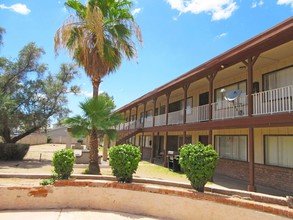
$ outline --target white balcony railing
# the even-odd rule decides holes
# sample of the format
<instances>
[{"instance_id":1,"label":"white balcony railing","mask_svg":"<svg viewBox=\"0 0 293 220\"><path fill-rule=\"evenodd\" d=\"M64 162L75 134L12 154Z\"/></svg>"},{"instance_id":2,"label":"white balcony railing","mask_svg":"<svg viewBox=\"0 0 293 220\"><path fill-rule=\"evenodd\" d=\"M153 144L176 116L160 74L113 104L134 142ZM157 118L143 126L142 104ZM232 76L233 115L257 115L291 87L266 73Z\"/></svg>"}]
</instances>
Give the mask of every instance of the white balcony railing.
<instances>
[{"instance_id":1,"label":"white balcony railing","mask_svg":"<svg viewBox=\"0 0 293 220\"><path fill-rule=\"evenodd\" d=\"M168 125L177 124L182 124L183 122L183 117L184 111L182 110L178 111L168 113Z\"/></svg>"},{"instance_id":2,"label":"white balcony railing","mask_svg":"<svg viewBox=\"0 0 293 220\"><path fill-rule=\"evenodd\" d=\"M144 125L144 127L153 127L153 116L148 116L150 117L145 118Z\"/></svg>"},{"instance_id":3,"label":"white balcony railing","mask_svg":"<svg viewBox=\"0 0 293 220\"><path fill-rule=\"evenodd\" d=\"M161 114L163 115L159 115L155 116L155 126L161 126L166 125L166 114Z\"/></svg>"},{"instance_id":4,"label":"white balcony railing","mask_svg":"<svg viewBox=\"0 0 293 220\"><path fill-rule=\"evenodd\" d=\"M190 123L203 121L207 121L209 118L209 105L207 104L208 105L204 105L191 108L186 110L186 123Z\"/></svg>"},{"instance_id":5,"label":"white balcony railing","mask_svg":"<svg viewBox=\"0 0 293 220\"><path fill-rule=\"evenodd\" d=\"M134 120L135 121L131 121L129 125L130 130L131 129L135 129L136 121Z\"/></svg>"},{"instance_id":6,"label":"white balcony railing","mask_svg":"<svg viewBox=\"0 0 293 220\"><path fill-rule=\"evenodd\" d=\"M292 100L293 96L293 85L289 86L276 89L265 91L259 93L253 94L253 115L271 114L285 112L292 112L293 110L293 104Z\"/></svg>"},{"instance_id":7,"label":"white balcony railing","mask_svg":"<svg viewBox=\"0 0 293 220\"><path fill-rule=\"evenodd\" d=\"M252 95L253 99L253 115L257 115L272 114L286 112L293 112L293 85L285 87L256 93ZM224 100L219 102L212 103L212 112L213 120L219 120L239 117L243 117L248 115L248 101L247 96L241 96L232 102ZM186 123L193 123L203 121L207 121L209 116L209 105L204 105L191 108L186 110ZM177 124L183 124L184 110L174 112L168 113L168 125ZM142 123L138 120L134 121L128 122L120 124L116 128L119 130L124 130L138 128L142 128ZM155 126L161 126L166 125L166 113L161 115L155 116ZM145 127L153 127L153 118L152 116L145 119Z\"/></svg>"},{"instance_id":8,"label":"white balcony railing","mask_svg":"<svg viewBox=\"0 0 293 220\"><path fill-rule=\"evenodd\" d=\"M220 101L221 102L212 103L212 110L213 120L217 120L226 119L230 118L243 117L248 115L248 110L247 106L248 104L247 95L245 96L241 96L239 97L235 100L231 102L230 102L226 100Z\"/></svg>"}]
</instances>

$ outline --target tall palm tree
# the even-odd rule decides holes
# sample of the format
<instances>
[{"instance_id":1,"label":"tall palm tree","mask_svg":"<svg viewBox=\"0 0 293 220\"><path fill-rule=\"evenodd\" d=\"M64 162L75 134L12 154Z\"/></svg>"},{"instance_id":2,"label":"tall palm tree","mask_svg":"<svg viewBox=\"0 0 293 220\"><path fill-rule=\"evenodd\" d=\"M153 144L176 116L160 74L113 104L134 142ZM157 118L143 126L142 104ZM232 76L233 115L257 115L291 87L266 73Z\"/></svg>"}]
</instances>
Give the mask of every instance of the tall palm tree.
<instances>
[{"instance_id":1,"label":"tall palm tree","mask_svg":"<svg viewBox=\"0 0 293 220\"><path fill-rule=\"evenodd\" d=\"M114 127L122 122L121 114L114 112L115 106L112 98L107 95L103 93L96 97L91 98L86 100L79 105L81 109L83 114L73 117L64 119L63 125L64 124L71 128L71 133L76 137L85 137L89 135L90 139L90 149L89 168L89 172L93 174L100 174L100 168L98 162L98 148L99 144L98 131L102 131L107 134L110 139L114 139L116 130L112 129Z\"/></svg>"},{"instance_id":2,"label":"tall palm tree","mask_svg":"<svg viewBox=\"0 0 293 220\"><path fill-rule=\"evenodd\" d=\"M55 44L55 53L58 54L58 50L62 48L66 48L71 56L80 66L84 67L86 74L91 78L93 86L93 96L98 96L99 86L104 76L116 71L121 64L123 56L124 55L129 59L136 57L137 53L135 43L132 39L133 33L141 44L142 38L140 30L135 22L130 10L132 6L131 0L88 0L85 6L77 0L67 0L65 5L74 10L76 14L71 16L65 20L64 24L57 31L54 38Z\"/></svg>"}]
</instances>

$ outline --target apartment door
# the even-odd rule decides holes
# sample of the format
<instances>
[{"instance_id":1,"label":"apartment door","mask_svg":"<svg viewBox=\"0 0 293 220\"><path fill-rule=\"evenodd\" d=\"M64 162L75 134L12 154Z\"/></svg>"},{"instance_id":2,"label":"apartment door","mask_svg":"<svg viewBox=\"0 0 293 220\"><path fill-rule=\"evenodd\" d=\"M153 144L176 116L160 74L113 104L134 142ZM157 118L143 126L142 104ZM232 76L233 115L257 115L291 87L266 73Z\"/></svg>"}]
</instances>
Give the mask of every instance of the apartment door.
<instances>
[{"instance_id":1,"label":"apartment door","mask_svg":"<svg viewBox=\"0 0 293 220\"><path fill-rule=\"evenodd\" d=\"M208 145L208 135L199 135L199 142L200 142L205 145Z\"/></svg>"},{"instance_id":2,"label":"apartment door","mask_svg":"<svg viewBox=\"0 0 293 220\"><path fill-rule=\"evenodd\" d=\"M154 148L154 157L157 158L161 159L163 154L164 138L164 136L154 136L153 146Z\"/></svg>"}]
</instances>

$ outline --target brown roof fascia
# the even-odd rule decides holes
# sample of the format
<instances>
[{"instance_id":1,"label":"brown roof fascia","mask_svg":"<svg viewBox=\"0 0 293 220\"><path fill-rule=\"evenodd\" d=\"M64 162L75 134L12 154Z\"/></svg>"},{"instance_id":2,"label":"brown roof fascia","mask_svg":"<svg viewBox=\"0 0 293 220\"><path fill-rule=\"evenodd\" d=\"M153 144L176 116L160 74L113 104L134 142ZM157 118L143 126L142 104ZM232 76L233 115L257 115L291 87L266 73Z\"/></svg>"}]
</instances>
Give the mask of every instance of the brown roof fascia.
<instances>
[{"instance_id":1,"label":"brown roof fascia","mask_svg":"<svg viewBox=\"0 0 293 220\"><path fill-rule=\"evenodd\" d=\"M181 87L186 84L203 78L207 76L212 73L218 72L221 68L222 63L226 67L231 66L239 62L243 61L252 56L255 56L261 53L271 49L275 47L293 40L293 16L286 20L258 35L227 51L204 63L182 75L171 81L159 87L124 106L118 109L117 112L121 112L132 108L139 104L145 103L153 98L153 96L159 97Z\"/></svg>"}]
</instances>

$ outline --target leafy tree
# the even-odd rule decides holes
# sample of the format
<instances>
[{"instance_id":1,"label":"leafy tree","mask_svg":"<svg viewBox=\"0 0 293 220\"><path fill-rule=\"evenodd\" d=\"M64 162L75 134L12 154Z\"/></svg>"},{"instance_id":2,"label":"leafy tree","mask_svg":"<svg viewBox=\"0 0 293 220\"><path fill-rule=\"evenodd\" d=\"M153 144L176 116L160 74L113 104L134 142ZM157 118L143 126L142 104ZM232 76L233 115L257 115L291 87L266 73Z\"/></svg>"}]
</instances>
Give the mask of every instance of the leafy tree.
<instances>
[{"instance_id":1,"label":"leafy tree","mask_svg":"<svg viewBox=\"0 0 293 220\"><path fill-rule=\"evenodd\" d=\"M20 51L17 59L13 60L4 57L0 57L0 135L5 143L14 143L26 136L46 126L49 119L54 118L58 119L66 116L69 111L66 106L67 102L66 93L71 92L78 92L79 88L76 86L69 86L74 77L77 73L76 67L71 64L61 64L58 74L47 73L47 65L40 63L41 56L46 52L41 48L37 47L35 43L29 43Z\"/></svg>"},{"instance_id":2,"label":"leafy tree","mask_svg":"<svg viewBox=\"0 0 293 220\"><path fill-rule=\"evenodd\" d=\"M55 35L55 51L57 55L60 48L67 48L71 56L80 66L84 67L86 74L91 78L93 86L93 96L98 96L99 86L102 80L102 78L112 72L115 72L121 64L123 56L124 54L129 60L137 55L135 44L132 39L133 33L141 44L142 40L141 33L139 28L134 21L134 18L130 10L132 6L132 1L128 0L90 0L84 5L76 0L66 0L68 1L64 4L75 11L76 15L71 15L57 31Z\"/></svg>"},{"instance_id":3,"label":"leafy tree","mask_svg":"<svg viewBox=\"0 0 293 220\"><path fill-rule=\"evenodd\" d=\"M122 118L121 114L114 112L115 106L112 97L110 97L106 94L103 93L96 97L91 98L84 101L85 102L80 103L80 107L82 110L83 115L78 115L74 117L64 119L64 124L70 127L71 132L73 136L78 137L85 137L89 135L90 139L90 148L89 173L96 174L100 174L100 168L98 162L98 149L99 143L98 132L102 131L106 133L109 137L111 139L115 138L115 134L116 132L113 128L122 122Z\"/></svg>"}]
</instances>

